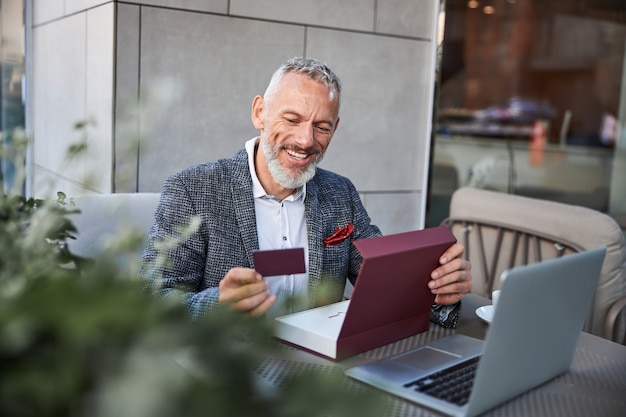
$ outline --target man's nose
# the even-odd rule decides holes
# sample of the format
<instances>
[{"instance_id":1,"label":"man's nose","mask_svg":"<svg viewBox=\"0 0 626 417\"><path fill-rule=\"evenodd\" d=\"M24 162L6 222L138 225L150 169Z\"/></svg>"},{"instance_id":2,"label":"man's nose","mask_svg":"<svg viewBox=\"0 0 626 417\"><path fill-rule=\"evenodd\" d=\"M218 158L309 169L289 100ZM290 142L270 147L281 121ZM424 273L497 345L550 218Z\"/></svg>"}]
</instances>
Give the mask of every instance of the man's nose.
<instances>
[{"instance_id":1,"label":"man's nose","mask_svg":"<svg viewBox=\"0 0 626 417\"><path fill-rule=\"evenodd\" d=\"M298 144L302 147L305 148L309 146L314 143L314 128L313 124L309 123L301 123L298 128L297 137Z\"/></svg>"}]
</instances>

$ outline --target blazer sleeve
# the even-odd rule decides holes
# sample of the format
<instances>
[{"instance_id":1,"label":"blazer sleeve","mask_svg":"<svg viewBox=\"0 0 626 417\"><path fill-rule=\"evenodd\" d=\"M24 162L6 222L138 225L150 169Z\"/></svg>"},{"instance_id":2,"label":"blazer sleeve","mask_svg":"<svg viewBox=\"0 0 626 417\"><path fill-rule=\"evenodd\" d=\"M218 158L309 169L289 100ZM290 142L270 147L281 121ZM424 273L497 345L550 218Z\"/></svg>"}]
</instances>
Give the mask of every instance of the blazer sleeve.
<instances>
[{"instance_id":1,"label":"blazer sleeve","mask_svg":"<svg viewBox=\"0 0 626 417\"><path fill-rule=\"evenodd\" d=\"M155 212L155 221L149 232L142 259L140 274L148 280L150 289L159 294L163 295L181 297L190 310L195 319L218 304L219 292L217 285L198 291L202 286L204 275L206 246L200 232L200 220L189 192L182 181L175 175L166 180L163 186L160 201Z\"/></svg>"}]
</instances>

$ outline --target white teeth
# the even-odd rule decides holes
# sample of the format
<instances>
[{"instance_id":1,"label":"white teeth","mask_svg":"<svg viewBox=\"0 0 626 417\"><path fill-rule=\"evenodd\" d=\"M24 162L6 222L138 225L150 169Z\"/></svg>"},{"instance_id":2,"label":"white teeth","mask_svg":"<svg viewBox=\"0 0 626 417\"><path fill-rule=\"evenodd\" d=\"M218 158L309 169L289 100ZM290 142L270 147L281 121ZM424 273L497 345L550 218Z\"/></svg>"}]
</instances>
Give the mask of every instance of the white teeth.
<instances>
[{"instance_id":1,"label":"white teeth","mask_svg":"<svg viewBox=\"0 0 626 417\"><path fill-rule=\"evenodd\" d=\"M287 153L291 156L300 159L305 159L308 155L309 154L303 153L297 153L293 151L289 150L287 150Z\"/></svg>"}]
</instances>

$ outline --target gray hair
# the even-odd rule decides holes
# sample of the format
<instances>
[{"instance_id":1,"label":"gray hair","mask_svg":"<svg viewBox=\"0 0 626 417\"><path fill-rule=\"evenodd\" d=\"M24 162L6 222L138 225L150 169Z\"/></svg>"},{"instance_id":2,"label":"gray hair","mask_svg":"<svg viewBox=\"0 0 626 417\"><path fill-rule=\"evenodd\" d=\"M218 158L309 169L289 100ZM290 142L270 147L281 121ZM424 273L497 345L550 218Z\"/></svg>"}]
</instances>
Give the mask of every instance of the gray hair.
<instances>
[{"instance_id":1,"label":"gray hair","mask_svg":"<svg viewBox=\"0 0 626 417\"><path fill-rule=\"evenodd\" d=\"M341 96L341 81L337 76L327 65L316 59L312 58L303 58L295 57L283 63L273 74L265 93L265 97L272 93L275 87L285 74L290 73L302 74L336 92L339 103Z\"/></svg>"}]
</instances>

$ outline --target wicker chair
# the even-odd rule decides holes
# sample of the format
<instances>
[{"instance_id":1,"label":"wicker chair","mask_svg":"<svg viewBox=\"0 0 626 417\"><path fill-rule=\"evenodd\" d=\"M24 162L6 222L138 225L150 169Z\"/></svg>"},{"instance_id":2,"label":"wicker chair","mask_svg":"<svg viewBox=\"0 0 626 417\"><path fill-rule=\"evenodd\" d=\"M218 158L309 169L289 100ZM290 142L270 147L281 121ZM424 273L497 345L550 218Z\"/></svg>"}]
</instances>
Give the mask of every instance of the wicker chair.
<instances>
[{"instance_id":1,"label":"wicker chair","mask_svg":"<svg viewBox=\"0 0 626 417\"><path fill-rule=\"evenodd\" d=\"M593 334L626 344L626 242L621 229L611 217L598 211L584 207L497 192L465 187L455 191L452 197L449 217L441 223L449 227L466 249L465 257L472 262L473 284L472 291L486 297L490 297L491 291L498 288L501 273L508 268L540 261L602 246L608 247L592 307L588 315L584 330Z\"/></svg>"}]
</instances>

